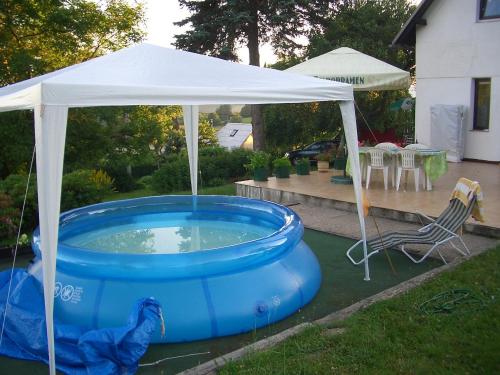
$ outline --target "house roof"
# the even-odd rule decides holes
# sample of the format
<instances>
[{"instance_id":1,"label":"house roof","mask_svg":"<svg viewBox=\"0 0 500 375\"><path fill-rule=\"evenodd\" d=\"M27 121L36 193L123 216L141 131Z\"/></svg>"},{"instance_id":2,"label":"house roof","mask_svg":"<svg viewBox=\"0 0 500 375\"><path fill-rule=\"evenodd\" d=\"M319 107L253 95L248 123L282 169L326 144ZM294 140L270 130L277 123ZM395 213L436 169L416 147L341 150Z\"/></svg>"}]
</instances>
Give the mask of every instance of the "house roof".
<instances>
[{"instance_id":1,"label":"house roof","mask_svg":"<svg viewBox=\"0 0 500 375\"><path fill-rule=\"evenodd\" d=\"M252 128L251 124L239 123L228 123L217 132L218 142L220 146L225 147L230 149L237 148L241 147L243 144L252 133Z\"/></svg>"},{"instance_id":2,"label":"house roof","mask_svg":"<svg viewBox=\"0 0 500 375\"><path fill-rule=\"evenodd\" d=\"M416 9L412 16L408 19L394 39L391 44L391 46L402 45L409 45L414 46L416 41L416 25L426 25L426 21L424 17L426 11L430 7L434 0L423 0Z\"/></svg>"}]
</instances>

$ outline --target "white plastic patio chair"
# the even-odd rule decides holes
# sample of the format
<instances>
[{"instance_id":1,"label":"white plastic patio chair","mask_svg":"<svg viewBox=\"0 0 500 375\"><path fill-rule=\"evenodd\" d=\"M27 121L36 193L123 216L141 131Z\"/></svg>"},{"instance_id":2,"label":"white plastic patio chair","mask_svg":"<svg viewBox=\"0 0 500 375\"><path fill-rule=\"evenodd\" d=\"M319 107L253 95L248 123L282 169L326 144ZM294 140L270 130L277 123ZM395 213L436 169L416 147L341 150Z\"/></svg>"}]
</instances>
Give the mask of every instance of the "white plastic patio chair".
<instances>
[{"instance_id":1,"label":"white plastic patio chair","mask_svg":"<svg viewBox=\"0 0 500 375\"><path fill-rule=\"evenodd\" d=\"M415 150L404 149L398 153L398 161L396 183L396 190L399 191L401 179L402 172L408 173L411 170L414 174L415 189L417 193L419 190L419 183L420 167L416 164L415 159Z\"/></svg>"},{"instance_id":2,"label":"white plastic patio chair","mask_svg":"<svg viewBox=\"0 0 500 375\"><path fill-rule=\"evenodd\" d=\"M370 188L369 187L371 172L372 169L382 170L384 179L384 187L386 191L388 188L388 183L389 163L385 158L384 160L384 155L386 155L386 150L374 148L369 150L368 151L367 169L366 182L366 189Z\"/></svg>"},{"instance_id":3,"label":"white plastic patio chair","mask_svg":"<svg viewBox=\"0 0 500 375\"><path fill-rule=\"evenodd\" d=\"M423 163L423 161L420 157L415 160L416 166L420 167L423 174L423 186L425 190L427 187L427 177ZM413 150L417 151L420 150L429 150L430 148L428 145L417 143L413 144L410 144L404 147L404 149Z\"/></svg>"},{"instance_id":4,"label":"white plastic patio chair","mask_svg":"<svg viewBox=\"0 0 500 375\"><path fill-rule=\"evenodd\" d=\"M395 185L396 162L396 160L394 156L394 152L399 150L401 148L400 147L393 143L389 142L383 142L373 146L376 148L382 149L387 151L387 152L391 153L391 157L390 170L392 187L396 186Z\"/></svg>"}]
</instances>

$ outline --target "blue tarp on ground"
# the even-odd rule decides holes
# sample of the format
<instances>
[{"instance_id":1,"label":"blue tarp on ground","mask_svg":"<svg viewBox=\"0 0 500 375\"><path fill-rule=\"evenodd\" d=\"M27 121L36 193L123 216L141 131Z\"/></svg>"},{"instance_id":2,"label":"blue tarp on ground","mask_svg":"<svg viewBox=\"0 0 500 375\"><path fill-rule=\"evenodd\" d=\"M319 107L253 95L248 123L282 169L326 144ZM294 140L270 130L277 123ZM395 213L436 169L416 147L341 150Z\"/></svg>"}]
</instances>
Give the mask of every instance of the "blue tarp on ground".
<instances>
[{"instance_id":1,"label":"blue tarp on ground","mask_svg":"<svg viewBox=\"0 0 500 375\"><path fill-rule=\"evenodd\" d=\"M132 374L137 371L139 359L143 356L149 345L151 337L161 313L159 303L151 297L138 301L131 312L126 326L106 329L86 330L76 326L72 326L55 323L56 366L60 371L70 374ZM43 292L42 286L36 279L23 269L15 269L13 275L10 300L5 321L5 325L2 342L0 348L0 354L16 358L39 361L48 362L47 338L46 333ZM10 271L0 272L0 318L3 318L9 285Z\"/></svg>"}]
</instances>

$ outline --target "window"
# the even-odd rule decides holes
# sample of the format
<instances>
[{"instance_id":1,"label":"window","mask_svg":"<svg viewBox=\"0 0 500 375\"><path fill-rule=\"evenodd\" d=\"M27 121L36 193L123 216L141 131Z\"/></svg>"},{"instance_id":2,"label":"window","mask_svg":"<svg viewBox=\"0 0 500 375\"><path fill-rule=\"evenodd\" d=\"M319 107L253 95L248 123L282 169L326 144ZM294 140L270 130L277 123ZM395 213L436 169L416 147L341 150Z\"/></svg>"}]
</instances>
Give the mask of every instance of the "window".
<instances>
[{"instance_id":1,"label":"window","mask_svg":"<svg viewBox=\"0 0 500 375\"><path fill-rule=\"evenodd\" d=\"M314 143L310 145L305 148L305 150L312 151L321 150L321 144L319 143Z\"/></svg>"},{"instance_id":2,"label":"window","mask_svg":"<svg viewBox=\"0 0 500 375\"><path fill-rule=\"evenodd\" d=\"M229 136L232 137L233 137L238 133L238 129L232 129Z\"/></svg>"},{"instance_id":3,"label":"window","mask_svg":"<svg viewBox=\"0 0 500 375\"><path fill-rule=\"evenodd\" d=\"M480 0L479 19L487 19L500 18L500 0Z\"/></svg>"},{"instance_id":4,"label":"window","mask_svg":"<svg viewBox=\"0 0 500 375\"><path fill-rule=\"evenodd\" d=\"M473 130L489 130L490 99L491 81L489 78L481 78L479 79L474 79L475 88L474 91L474 113Z\"/></svg>"}]
</instances>

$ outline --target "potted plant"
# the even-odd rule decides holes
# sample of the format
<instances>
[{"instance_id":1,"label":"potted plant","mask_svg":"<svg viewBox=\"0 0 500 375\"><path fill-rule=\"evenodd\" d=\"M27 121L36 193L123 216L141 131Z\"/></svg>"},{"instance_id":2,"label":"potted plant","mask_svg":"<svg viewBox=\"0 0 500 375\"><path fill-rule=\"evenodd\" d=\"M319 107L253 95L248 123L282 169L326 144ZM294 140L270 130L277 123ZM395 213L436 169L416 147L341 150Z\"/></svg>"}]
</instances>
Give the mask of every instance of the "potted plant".
<instances>
[{"instance_id":1,"label":"potted plant","mask_svg":"<svg viewBox=\"0 0 500 375\"><path fill-rule=\"evenodd\" d=\"M341 141L337 150L333 164L333 168L336 170L343 170L343 175L335 175L331 177L331 182L338 184L352 184L352 178L348 176L346 172L347 158L347 149L345 146L345 138L343 134L341 140Z\"/></svg>"},{"instance_id":2,"label":"potted plant","mask_svg":"<svg viewBox=\"0 0 500 375\"><path fill-rule=\"evenodd\" d=\"M268 170L270 155L262 151L257 151L250 156L250 163L244 166L253 173L253 179L256 181L267 181L268 175Z\"/></svg>"},{"instance_id":3,"label":"potted plant","mask_svg":"<svg viewBox=\"0 0 500 375\"><path fill-rule=\"evenodd\" d=\"M310 162L308 158L301 158L296 161L296 169L297 175L309 175L310 169Z\"/></svg>"},{"instance_id":4,"label":"potted plant","mask_svg":"<svg viewBox=\"0 0 500 375\"><path fill-rule=\"evenodd\" d=\"M319 154L314 158L317 160L317 164L318 172L325 172L329 171L330 167L329 165L331 158L331 157L330 153L323 153Z\"/></svg>"},{"instance_id":5,"label":"potted plant","mask_svg":"<svg viewBox=\"0 0 500 375\"><path fill-rule=\"evenodd\" d=\"M285 157L280 158L276 159L273 162L274 172L277 178L289 178L290 174L291 167L291 163L289 159Z\"/></svg>"}]
</instances>

